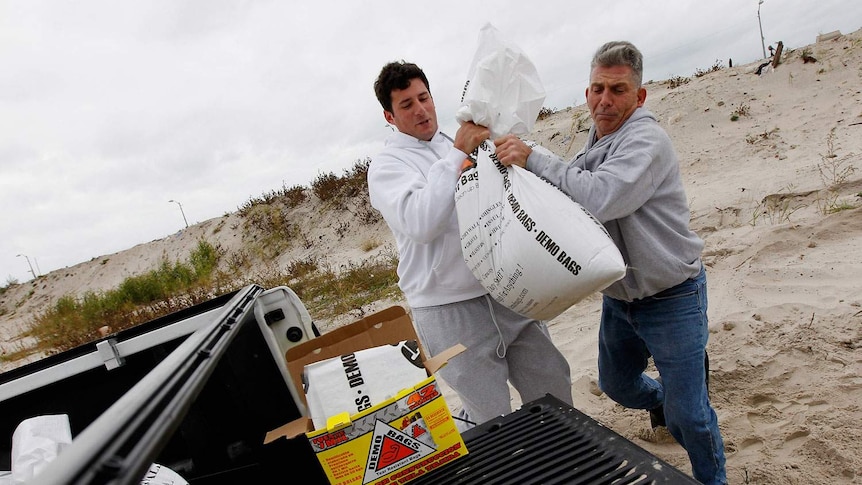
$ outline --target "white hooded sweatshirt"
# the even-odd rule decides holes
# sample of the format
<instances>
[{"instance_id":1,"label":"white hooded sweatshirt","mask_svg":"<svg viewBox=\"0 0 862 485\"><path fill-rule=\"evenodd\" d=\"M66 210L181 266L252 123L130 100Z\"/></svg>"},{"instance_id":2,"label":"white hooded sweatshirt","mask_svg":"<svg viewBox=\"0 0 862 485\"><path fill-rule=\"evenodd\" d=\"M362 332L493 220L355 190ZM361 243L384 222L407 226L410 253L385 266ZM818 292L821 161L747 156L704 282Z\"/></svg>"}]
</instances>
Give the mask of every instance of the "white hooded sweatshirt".
<instances>
[{"instance_id":1,"label":"white hooded sweatshirt","mask_svg":"<svg viewBox=\"0 0 862 485\"><path fill-rule=\"evenodd\" d=\"M398 277L400 287L411 307L422 307L439 305L471 299L486 294L486 290L475 277L463 259L458 222L455 207L454 192L466 154L455 148L450 138L438 131L429 142L396 131L386 139L384 151L372 159L368 173L368 184L371 203L383 216L395 238L399 253Z\"/></svg>"}]
</instances>

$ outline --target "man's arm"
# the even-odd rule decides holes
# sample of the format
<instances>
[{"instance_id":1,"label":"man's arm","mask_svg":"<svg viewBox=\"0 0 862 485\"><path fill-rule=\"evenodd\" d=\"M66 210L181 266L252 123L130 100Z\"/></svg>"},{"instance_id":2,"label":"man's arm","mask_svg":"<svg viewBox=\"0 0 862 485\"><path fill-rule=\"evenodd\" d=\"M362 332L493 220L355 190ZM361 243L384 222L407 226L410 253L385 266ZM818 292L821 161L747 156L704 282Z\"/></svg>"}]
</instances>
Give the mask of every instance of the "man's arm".
<instances>
[{"instance_id":1,"label":"man's arm","mask_svg":"<svg viewBox=\"0 0 862 485\"><path fill-rule=\"evenodd\" d=\"M419 168L408 161L398 159L385 153L374 160L369 168L368 182L372 205L380 211L389 225L397 231L418 242L425 243L431 242L445 230L455 209L454 192L464 158L489 137L488 129L471 123L464 123L457 131L452 150L431 165L426 177Z\"/></svg>"},{"instance_id":2,"label":"man's arm","mask_svg":"<svg viewBox=\"0 0 862 485\"><path fill-rule=\"evenodd\" d=\"M444 230L454 209L454 189L459 176L459 170L464 154L453 148L450 152L431 166L426 177L414 163L398 159L385 153L374 158L369 168L368 179L369 192L372 205L379 210L392 229L420 243L432 242Z\"/></svg>"},{"instance_id":3,"label":"man's arm","mask_svg":"<svg viewBox=\"0 0 862 485\"><path fill-rule=\"evenodd\" d=\"M652 197L670 162L675 161L669 141L658 132L650 132L656 128L647 126L645 130L618 135L613 147L606 147L600 156L595 153L584 155L605 157L595 170L583 170L580 163L567 163L555 155L534 151L516 137L509 135L494 141L498 146L498 157L504 165L517 165L527 169L558 187L602 222L620 218L633 213Z\"/></svg>"}]
</instances>

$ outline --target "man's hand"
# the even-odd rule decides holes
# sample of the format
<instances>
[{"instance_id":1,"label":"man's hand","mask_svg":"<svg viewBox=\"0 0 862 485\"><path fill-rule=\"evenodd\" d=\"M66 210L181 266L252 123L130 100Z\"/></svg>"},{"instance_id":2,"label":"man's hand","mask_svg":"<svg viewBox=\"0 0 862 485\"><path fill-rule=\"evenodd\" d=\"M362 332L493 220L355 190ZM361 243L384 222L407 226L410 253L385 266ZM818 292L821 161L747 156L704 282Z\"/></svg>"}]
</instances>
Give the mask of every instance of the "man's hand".
<instances>
[{"instance_id":1,"label":"man's hand","mask_svg":"<svg viewBox=\"0 0 862 485\"><path fill-rule=\"evenodd\" d=\"M524 142L514 135L509 134L494 140L496 148L496 156L498 161L505 166L516 165L525 168L527 159L533 150L524 143Z\"/></svg>"},{"instance_id":2,"label":"man's hand","mask_svg":"<svg viewBox=\"0 0 862 485\"><path fill-rule=\"evenodd\" d=\"M461 125L456 134L454 142L454 146L469 156L481 143L490 138L490 131L485 127L477 125L472 122L466 122Z\"/></svg>"}]
</instances>

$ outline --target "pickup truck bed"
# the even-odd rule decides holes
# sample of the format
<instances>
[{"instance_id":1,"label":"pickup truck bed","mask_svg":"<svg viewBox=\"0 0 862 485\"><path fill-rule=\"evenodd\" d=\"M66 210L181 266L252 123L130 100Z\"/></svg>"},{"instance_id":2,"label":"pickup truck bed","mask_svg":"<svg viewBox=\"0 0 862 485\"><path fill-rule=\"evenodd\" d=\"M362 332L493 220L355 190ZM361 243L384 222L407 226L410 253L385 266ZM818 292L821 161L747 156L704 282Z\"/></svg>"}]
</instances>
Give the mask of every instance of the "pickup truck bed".
<instances>
[{"instance_id":1,"label":"pickup truck bed","mask_svg":"<svg viewBox=\"0 0 862 485\"><path fill-rule=\"evenodd\" d=\"M0 470L10 470L11 436L16 426L25 418L47 414L68 414L74 442L40 477L39 483L138 483L152 462L169 467L192 484L269 483L272 476L283 476L288 484L298 473L308 478L301 483L325 483L325 478L306 440L284 440L263 446L265 432L301 416L279 364L283 353L267 344L267 324L255 318L255 301L265 292L254 285L94 342L0 374Z\"/></svg>"},{"instance_id":2,"label":"pickup truck bed","mask_svg":"<svg viewBox=\"0 0 862 485\"><path fill-rule=\"evenodd\" d=\"M192 484L324 484L328 482L306 438L282 439L263 445L266 433L303 415L283 358L288 347L319 335L303 305L286 286L266 290L254 285L88 344L0 374L0 470L10 470L11 436L19 423L29 417L50 414L68 414L74 441L38 477L38 484L139 484L152 462L167 466ZM681 472L550 395L463 433L469 454L418 478L415 484L620 484L697 483Z\"/></svg>"}]
</instances>

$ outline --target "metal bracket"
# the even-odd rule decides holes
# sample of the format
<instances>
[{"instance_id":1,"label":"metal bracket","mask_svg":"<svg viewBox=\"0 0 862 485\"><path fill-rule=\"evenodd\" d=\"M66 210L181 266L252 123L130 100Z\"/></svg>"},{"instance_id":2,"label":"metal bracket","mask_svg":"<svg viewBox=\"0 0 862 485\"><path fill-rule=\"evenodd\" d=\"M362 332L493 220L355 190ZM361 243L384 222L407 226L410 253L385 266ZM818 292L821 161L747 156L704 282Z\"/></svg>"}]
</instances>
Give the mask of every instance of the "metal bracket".
<instances>
[{"instance_id":1,"label":"metal bracket","mask_svg":"<svg viewBox=\"0 0 862 485\"><path fill-rule=\"evenodd\" d=\"M117 348L117 343L116 339L111 338L96 343L96 347L101 358L104 364L108 370L112 370L124 365L124 357L120 355L119 351Z\"/></svg>"}]
</instances>

